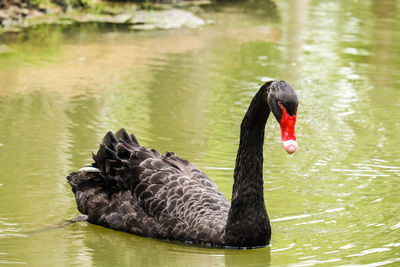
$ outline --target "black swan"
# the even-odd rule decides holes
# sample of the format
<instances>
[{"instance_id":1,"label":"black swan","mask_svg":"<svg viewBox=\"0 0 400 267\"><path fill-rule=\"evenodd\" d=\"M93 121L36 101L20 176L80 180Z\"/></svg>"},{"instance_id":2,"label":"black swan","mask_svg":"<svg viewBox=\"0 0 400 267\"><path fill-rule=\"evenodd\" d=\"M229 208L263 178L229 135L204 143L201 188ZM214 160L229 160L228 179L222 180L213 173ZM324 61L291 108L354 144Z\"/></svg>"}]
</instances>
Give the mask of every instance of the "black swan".
<instances>
[{"instance_id":1,"label":"black swan","mask_svg":"<svg viewBox=\"0 0 400 267\"><path fill-rule=\"evenodd\" d=\"M200 245L230 248L254 248L269 245L271 234L271 228L264 201L263 190L263 148L265 125L271 111L280 124L284 149L291 154L298 148L294 132L298 102L297 96L293 88L285 81L270 81L263 85L252 100L241 124L239 148L237 154L231 203L219 192L215 183L208 177L187 161L180 158L170 151L163 156L156 150L142 147L134 135L128 135L123 128L114 135L111 131L106 134L96 155L93 155L94 162L91 167L86 167L70 174L67 178L75 196L79 211L86 216L88 222L117 230L154 238Z\"/></svg>"}]
</instances>

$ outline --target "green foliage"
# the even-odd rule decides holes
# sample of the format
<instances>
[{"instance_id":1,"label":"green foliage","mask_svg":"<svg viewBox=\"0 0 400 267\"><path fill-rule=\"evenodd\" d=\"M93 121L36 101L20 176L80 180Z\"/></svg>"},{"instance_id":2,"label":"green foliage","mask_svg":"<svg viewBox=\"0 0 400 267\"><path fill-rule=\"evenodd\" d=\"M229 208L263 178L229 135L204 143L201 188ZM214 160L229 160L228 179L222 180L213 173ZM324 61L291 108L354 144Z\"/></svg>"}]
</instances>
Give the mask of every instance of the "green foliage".
<instances>
[{"instance_id":1,"label":"green foliage","mask_svg":"<svg viewBox=\"0 0 400 267\"><path fill-rule=\"evenodd\" d=\"M29 2L33 5L40 6L38 5L45 6L56 5L68 8L87 8L95 5L97 4L95 3L99 1L91 0L29 0Z\"/></svg>"},{"instance_id":2,"label":"green foliage","mask_svg":"<svg viewBox=\"0 0 400 267\"><path fill-rule=\"evenodd\" d=\"M31 0L29 1L32 5L37 6L41 5L43 6L47 6L51 4L50 0Z\"/></svg>"}]
</instances>

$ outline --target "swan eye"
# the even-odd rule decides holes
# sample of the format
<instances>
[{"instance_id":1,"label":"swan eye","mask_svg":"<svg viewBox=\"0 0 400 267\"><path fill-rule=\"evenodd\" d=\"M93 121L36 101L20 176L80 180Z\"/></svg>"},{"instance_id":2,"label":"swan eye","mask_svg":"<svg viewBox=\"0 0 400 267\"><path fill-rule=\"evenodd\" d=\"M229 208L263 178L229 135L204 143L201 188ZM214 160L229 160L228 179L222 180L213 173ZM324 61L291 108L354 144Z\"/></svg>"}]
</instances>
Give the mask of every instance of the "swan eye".
<instances>
[{"instance_id":1,"label":"swan eye","mask_svg":"<svg viewBox=\"0 0 400 267\"><path fill-rule=\"evenodd\" d=\"M278 104L281 108L283 105L281 101L279 99Z\"/></svg>"}]
</instances>

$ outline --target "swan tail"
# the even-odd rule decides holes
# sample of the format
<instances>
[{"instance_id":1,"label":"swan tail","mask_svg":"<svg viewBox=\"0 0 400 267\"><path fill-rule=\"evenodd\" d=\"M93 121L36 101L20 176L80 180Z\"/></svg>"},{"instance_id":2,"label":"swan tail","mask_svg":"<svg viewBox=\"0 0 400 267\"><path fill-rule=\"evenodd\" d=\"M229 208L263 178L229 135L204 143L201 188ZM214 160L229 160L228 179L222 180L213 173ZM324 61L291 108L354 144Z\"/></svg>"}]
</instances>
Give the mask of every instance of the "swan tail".
<instances>
[{"instance_id":1,"label":"swan tail","mask_svg":"<svg viewBox=\"0 0 400 267\"><path fill-rule=\"evenodd\" d=\"M104 180L100 172L94 172L78 171L70 174L67 179L72 188L77 203L78 209L82 214L88 214L97 207L105 205L108 201L108 195L104 189L105 187Z\"/></svg>"},{"instance_id":2,"label":"swan tail","mask_svg":"<svg viewBox=\"0 0 400 267\"><path fill-rule=\"evenodd\" d=\"M110 131L104 137L96 154L92 154L94 162L91 166L82 168L76 172L72 172L67 178L70 185L75 196L79 211L84 214L88 214L88 210L94 210L101 206L103 202L108 204L108 196L115 190L119 188L131 188L138 178L141 170L138 166L132 168L130 172L126 171L123 172L124 175L120 175L120 172L127 169L127 161L133 152L141 148L137 139L133 134L128 135L126 131L122 128L115 134Z\"/></svg>"}]
</instances>

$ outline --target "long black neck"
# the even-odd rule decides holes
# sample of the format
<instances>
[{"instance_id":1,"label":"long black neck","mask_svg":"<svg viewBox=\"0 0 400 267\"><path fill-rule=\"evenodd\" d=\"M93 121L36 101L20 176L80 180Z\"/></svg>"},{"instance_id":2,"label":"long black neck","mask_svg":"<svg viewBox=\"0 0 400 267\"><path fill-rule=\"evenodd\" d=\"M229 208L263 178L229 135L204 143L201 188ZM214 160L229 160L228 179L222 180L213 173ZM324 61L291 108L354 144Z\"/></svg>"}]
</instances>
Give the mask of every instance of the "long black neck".
<instances>
[{"instance_id":1,"label":"long black neck","mask_svg":"<svg viewBox=\"0 0 400 267\"><path fill-rule=\"evenodd\" d=\"M240 140L234 173L234 181L231 206L225 231L225 239L226 245L232 246L245 247L264 246L269 244L271 232L270 225L264 202L263 191L263 149L265 126L270 113L270 109L267 103L267 96L270 84L265 84L257 93L253 99L248 110L245 115L241 125Z\"/></svg>"}]
</instances>

